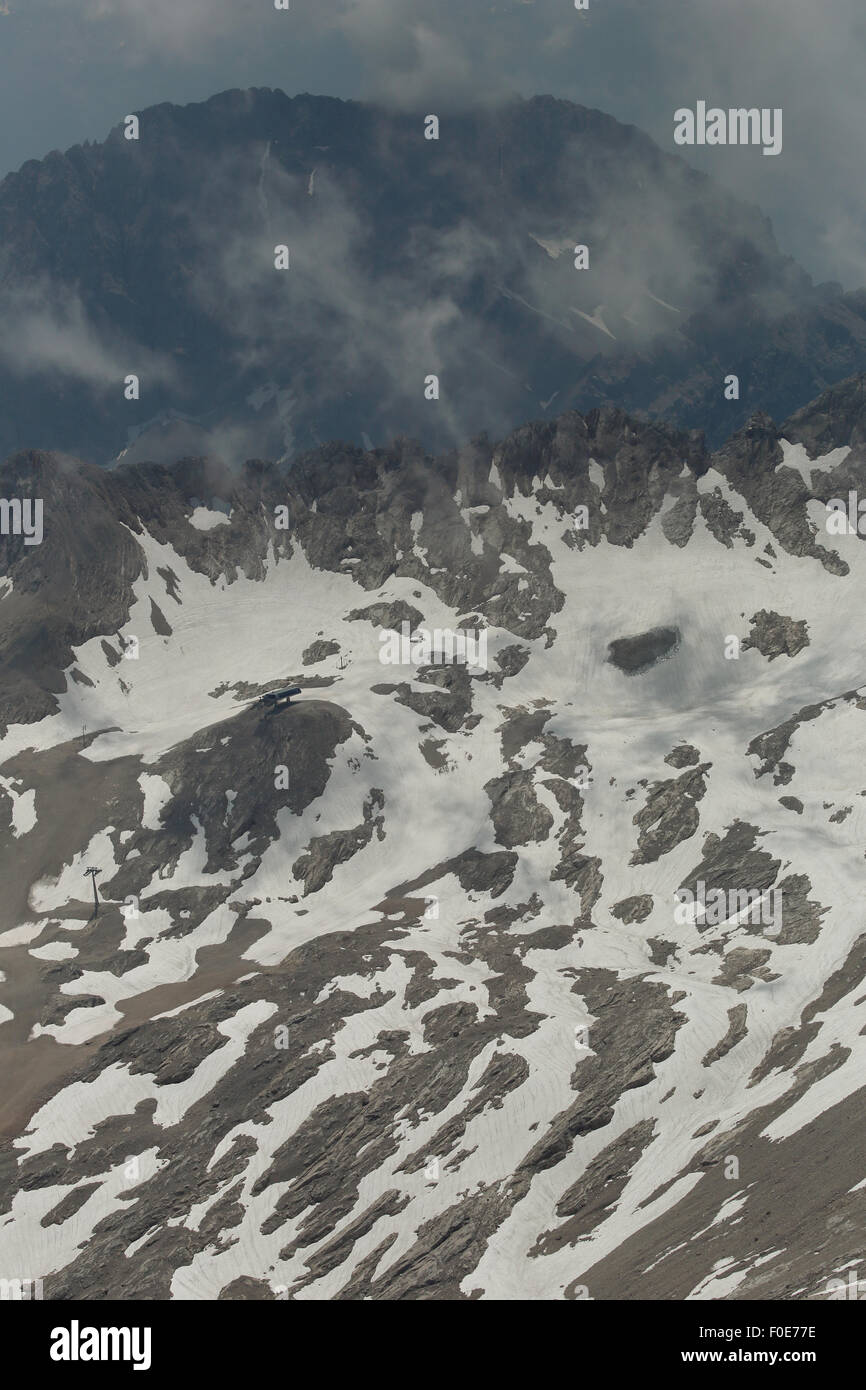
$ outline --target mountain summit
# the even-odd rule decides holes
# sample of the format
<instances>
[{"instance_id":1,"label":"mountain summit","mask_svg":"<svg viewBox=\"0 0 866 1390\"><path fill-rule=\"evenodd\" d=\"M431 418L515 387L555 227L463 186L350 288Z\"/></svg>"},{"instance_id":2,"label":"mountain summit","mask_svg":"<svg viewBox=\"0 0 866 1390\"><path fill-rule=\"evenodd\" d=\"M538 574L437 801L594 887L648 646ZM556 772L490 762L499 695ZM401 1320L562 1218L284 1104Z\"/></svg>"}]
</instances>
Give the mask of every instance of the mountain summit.
<instances>
[{"instance_id":1,"label":"mountain summit","mask_svg":"<svg viewBox=\"0 0 866 1390\"><path fill-rule=\"evenodd\" d=\"M866 295L814 284L778 249L767 220L636 130L596 111L544 96L460 116L397 113L354 102L257 89L224 93L198 105L152 107L116 128L106 141L28 163L0 184L0 457L25 446L66 451L103 465L117 457L169 461L181 454L218 453L228 461L300 452L335 437L369 448L406 433L439 450L484 429L498 436L528 420L607 405L705 433L718 445L759 409L781 418L828 385L866 367Z\"/></svg>"}]
</instances>

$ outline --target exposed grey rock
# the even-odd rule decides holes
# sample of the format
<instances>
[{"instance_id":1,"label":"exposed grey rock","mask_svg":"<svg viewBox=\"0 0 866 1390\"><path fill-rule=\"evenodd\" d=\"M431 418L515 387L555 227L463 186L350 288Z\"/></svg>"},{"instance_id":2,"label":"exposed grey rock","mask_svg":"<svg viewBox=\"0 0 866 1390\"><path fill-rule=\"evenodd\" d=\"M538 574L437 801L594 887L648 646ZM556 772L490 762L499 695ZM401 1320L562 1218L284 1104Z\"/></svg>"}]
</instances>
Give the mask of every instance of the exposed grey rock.
<instances>
[{"instance_id":1,"label":"exposed grey rock","mask_svg":"<svg viewBox=\"0 0 866 1390\"><path fill-rule=\"evenodd\" d=\"M319 890L330 881L336 866L349 860L369 844L375 831L380 840L385 838L383 809L385 805L384 794L378 789L373 789L363 806L364 819L361 824L349 830L332 832L328 835L311 840L307 853L297 860L292 867L295 877L304 881L304 897ZM374 808L379 808L380 815L374 815Z\"/></svg>"},{"instance_id":2,"label":"exposed grey rock","mask_svg":"<svg viewBox=\"0 0 866 1390\"><path fill-rule=\"evenodd\" d=\"M846 563L833 551L817 543L812 532L806 510L809 495L799 472L777 467L784 462L779 440L783 437L791 439L787 425L778 430L768 415L759 412L722 448L713 463L745 500L758 519L768 526L784 550L793 555L814 557L831 573L843 575L849 571Z\"/></svg>"},{"instance_id":3,"label":"exposed grey rock","mask_svg":"<svg viewBox=\"0 0 866 1390\"><path fill-rule=\"evenodd\" d=\"M528 649L518 644L514 644L500 650L494 658L504 677L509 677L519 674L528 660L530 655Z\"/></svg>"},{"instance_id":4,"label":"exposed grey rock","mask_svg":"<svg viewBox=\"0 0 866 1390\"><path fill-rule=\"evenodd\" d=\"M444 745L445 740L426 739L419 744L419 748L427 763L437 771L441 771L448 766L448 756L440 751Z\"/></svg>"},{"instance_id":5,"label":"exposed grey rock","mask_svg":"<svg viewBox=\"0 0 866 1390\"><path fill-rule=\"evenodd\" d=\"M777 940L783 945L812 943L817 940L821 927L821 919L828 910L818 902L810 900L807 895L812 891L812 885L807 875L796 874L787 876L779 882L777 892L781 897L783 924Z\"/></svg>"},{"instance_id":6,"label":"exposed grey rock","mask_svg":"<svg viewBox=\"0 0 866 1390\"><path fill-rule=\"evenodd\" d=\"M395 687L383 687L384 691L393 690L397 702L406 706L443 729L452 733L473 727L474 718L471 714L472 706L472 694L470 678L465 669L458 667L422 668L417 674L417 679L440 688L427 692L414 691L404 681Z\"/></svg>"},{"instance_id":7,"label":"exposed grey rock","mask_svg":"<svg viewBox=\"0 0 866 1390\"><path fill-rule=\"evenodd\" d=\"M716 487L712 493L702 493L699 500L700 510L707 527L717 540L730 549L736 537L745 535L742 525L744 518L744 512L734 510L722 494L720 488Z\"/></svg>"},{"instance_id":8,"label":"exposed grey rock","mask_svg":"<svg viewBox=\"0 0 866 1390\"><path fill-rule=\"evenodd\" d=\"M707 895L714 890L762 892L771 887L775 881L781 863L765 850L756 847L760 832L757 827L736 819L721 837L712 832L705 838L701 862L686 877L682 886L696 893L699 880L705 884Z\"/></svg>"},{"instance_id":9,"label":"exposed grey rock","mask_svg":"<svg viewBox=\"0 0 866 1390\"><path fill-rule=\"evenodd\" d=\"M170 637L173 630L167 621L162 611L153 599L151 599L151 623L155 631L162 636Z\"/></svg>"},{"instance_id":10,"label":"exposed grey rock","mask_svg":"<svg viewBox=\"0 0 866 1390\"><path fill-rule=\"evenodd\" d=\"M502 1053L491 1060L483 1074L474 1087L471 1101L441 1129L426 1142L423 1149L410 1156L402 1166L402 1171L411 1172L417 1171L428 1163L431 1156L443 1159L456 1150L470 1120L488 1109L501 1109L507 1093L521 1085L529 1076L529 1068L524 1058L510 1054Z\"/></svg>"},{"instance_id":11,"label":"exposed grey rock","mask_svg":"<svg viewBox=\"0 0 866 1390\"><path fill-rule=\"evenodd\" d=\"M539 1237L532 1254L552 1253L566 1245L573 1245L596 1226L601 1214L610 1210L619 1199L624 1189L630 1169L652 1141L654 1127L651 1121L641 1121L603 1149L588 1166L584 1174L560 1199L556 1207L556 1216L570 1219Z\"/></svg>"},{"instance_id":12,"label":"exposed grey rock","mask_svg":"<svg viewBox=\"0 0 866 1390\"><path fill-rule=\"evenodd\" d=\"M82 1184L66 1194L57 1205L43 1217L40 1224L45 1227L62 1224L76 1213L87 1201L94 1192L98 1191L100 1184L96 1182Z\"/></svg>"},{"instance_id":13,"label":"exposed grey rock","mask_svg":"<svg viewBox=\"0 0 866 1390\"><path fill-rule=\"evenodd\" d=\"M714 983L729 986L740 992L751 988L756 978L767 978L766 963L772 955L770 950L735 947L725 954L721 970Z\"/></svg>"},{"instance_id":14,"label":"exposed grey rock","mask_svg":"<svg viewBox=\"0 0 866 1390\"><path fill-rule=\"evenodd\" d=\"M496 842L510 849L534 841L541 841L547 838L554 821L549 811L538 802L534 789L532 772L517 771L506 774L487 783L485 789L491 801L491 818L494 827Z\"/></svg>"},{"instance_id":15,"label":"exposed grey rock","mask_svg":"<svg viewBox=\"0 0 866 1390\"><path fill-rule=\"evenodd\" d=\"M647 1084L655 1074L655 1066L671 1054L677 1030L686 1018L672 1007L665 986L645 981L618 981L606 970L581 970L574 989L581 994L596 1021L589 1028L590 1045L594 1055L576 1064L571 1083L577 1094L575 1102L559 1115L521 1166L520 1173L543 1170L553 1165L570 1147L576 1137L607 1125L613 1116L613 1095Z\"/></svg>"},{"instance_id":16,"label":"exposed grey rock","mask_svg":"<svg viewBox=\"0 0 866 1390\"><path fill-rule=\"evenodd\" d=\"M696 764L700 761L700 751L688 744L681 744L666 755L664 761L677 769Z\"/></svg>"},{"instance_id":17,"label":"exposed grey rock","mask_svg":"<svg viewBox=\"0 0 866 1390\"><path fill-rule=\"evenodd\" d=\"M448 873L456 873L462 889L489 892L494 899L499 896L510 886L518 860L517 854L500 851L485 854L471 847L454 859L435 866L417 879L400 885L393 890L393 897L407 897L434 883Z\"/></svg>"},{"instance_id":18,"label":"exposed grey rock","mask_svg":"<svg viewBox=\"0 0 866 1390\"><path fill-rule=\"evenodd\" d=\"M161 814L161 828L156 832L139 828L125 846L122 868L104 888L120 901L130 894L141 895L158 870L175 863L195 839L195 820L204 828L209 872L238 865L236 842L246 836L256 864L277 833L276 815L285 807L298 814L325 790L336 746L350 737L351 727L347 713L331 703L308 701L272 714L249 708L177 746L157 764L155 770L168 782L173 794ZM288 768L288 786L280 787L276 769ZM227 814L227 790L236 793ZM262 779L261 766L270 769L270 777Z\"/></svg>"},{"instance_id":19,"label":"exposed grey rock","mask_svg":"<svg viewBox=\"0 0 866 1390\"><path fill-rule=\"evenodd\" d=\"M783 654L789 657L795 656L809 644L808 625L805 621L797 621L769 610L762 609L752 617L750 635L742 643L742 650L754 648L771 661Z\"/></svg>"},{"instance_id":20,"label":"exposed grey rock","mask_svg":"<svg viewBox=\"0 0 866 1390\"><path fill-rule=\"evenodd\" d=\"M423 614L416 608L401 600L390 602L378 602L363 608L354 609L347 614L347 621L366 621L378 627L400 631L403 623L407 622L413 631L424 623Z\"/></svg>"},{"instance_id":21,"label":"exposed grey rock","mask_svg":"<svg viewBox=\"0 0 866 1390\"><path fill-rule=\"evenodd\" d=\"M670 485L670 491L676 498L675 504L663 513L661 522L663 532L669 542L680 548L684 547L692 536L698 505L698 496L695 478L690 475L687 479L678 479Z\"/></svg>"},{"instance_id":22,"label":"exposed grey rock","mask_svg":"<svg viewBox=\"0 0 866 1390\"><path fill-rule=\"evenodd\" d=\"M700 814L696 806L706 793L706 778L711 764L705 763L683 773L679 778L654 783L647 796L646 804L633 818L633 823L639 827L638 842L630 862L636 864L653 862L695 833L700 823Z\"/></svg>"},{"instance_id":23,"label":"exposed grey rock","mask_svg":"<svg viewBox=\"0 0 866 1390\"><path fill-rule=\"evenodd\" d=\"M805 706L773 729L759 735L748 745L747 754L764 759L754 775L759 778L773 771L775 784L785 784L790 781L794 771L793 767L781 761L790 744L793 736L802 723L810 722L820 717L823 712L833 709L839 702L858 703L857 691L849 691L844 694L813 705Z\"/></svg>"},{"instance_id":24,"label":"exposed grey rock","mask_svg":"<svg viewBox=\"0 0 866 1390\"><path fill-rule=\"evenodd\" d=\"M252 1278L248 1276L241 1276L225 1286L218 1296L218 1301L257 1301L272 1300L274 1296L272 1288L266 1281Z\"/></svg>"},{"instance_id":25,"label":"exposed grey rock","mask_svg":"<svg viewBox=\"0 0 866 1390\"><path fill-rule=\"evenodd\" d=\"M504 761L514 768L519 767L515 758L532 744L541 743L544 727L551 717L551 711L542 709L530 710L522 708L515 711L508 711L506 721L497 729L501 736L502 756Z\"/></svg>"},{"instance_id":26,"label":"exposed grey rock","mask_svg":"<svg viewBox=\"0 0 866 1390\"><path fill-rule=\"evenodd\" d=\"M650 958L653 964L665 967L671 956L677 949L677 943L670 941L649 937L646 942L650 948Z\"/></svg>"},{"instance_id":27,"label":"exposed grey rock","mask_svg":"<svg viewBox=\"0 0 866 1390\"><path fill-rule=\"evenodd\" d=\"M702 1060L702 1065L707 1067L723 1057L745 1037L747 1032L746 1024L748 1009L746 1004L739 1004L728 1010L729 1026L725 1036L712 1048L705 1055Z\"/></svg>"},{"instance_id":28,"label":"exposed grey rock","mask_svg":"<svg viewBox=\"0 0 866 1390\"><path fill-rule=\"evenodd\" d=\"M622 900L611 907L611 914L618 919L629 925L635 922L642 923L650 914L653 907L652 895L646 894L631 897Z\"/></svg>"},{"instance_id":29,"label":"exposed grey rock","mask_svg":"<svg viewBox=\"0 0 866 1390\"><path fill-rule=\"evenodd\" d=\"M335 641L318 639L304 650L301 657L302 665L307 666L315 664L340 651L340 644Z\"/></svg>"}]
</instances>

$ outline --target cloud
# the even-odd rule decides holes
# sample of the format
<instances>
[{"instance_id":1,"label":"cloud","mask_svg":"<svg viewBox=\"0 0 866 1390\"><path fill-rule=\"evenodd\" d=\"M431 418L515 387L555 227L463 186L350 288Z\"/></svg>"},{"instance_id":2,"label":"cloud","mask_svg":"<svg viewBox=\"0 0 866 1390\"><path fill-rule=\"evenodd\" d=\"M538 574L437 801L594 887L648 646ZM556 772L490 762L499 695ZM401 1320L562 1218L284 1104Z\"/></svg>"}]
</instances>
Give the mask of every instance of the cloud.
<instances>
[{"instance_id":1,"label":"cloud","mask_svg":"<svg viewBox=\"0 0 866 1390\"><path fill-rule=\"evenodd\" d=\"M416 107L425 97L447 103L477 99L485 85L485 64L478 65L478 26L468 7L463 9L459 23L455 24L455 11L446 4L434 7L400 0L350 0L337 6L331 21L360 60L364 70L366 91L387 103Z\"/></svg>"},{"instance_id":2,"label":"cloud","mask_svg":"<svg viewBox=\"0 0 866 1390\"><path fill-rule=\"evenodd\" d=\"M232 36L242 41L245 28L249 30L263 7L254 0L143 0L73 0L63 0L64 9L81 8L84 20L93 25L115 23L122 32L130 61L140 60L148 54L206 62L216 47Z\"/></svg>"},{"instance_id":3,"label":"cloud","mask_svg":"<svg viewBox=\"0 0 866 1390\"><path fill-rule=\"evenodd\" d=\"M119 389L126 375L134 372L156 384L169 385L175 377L174 366L162 356L137 347L113 331L100 332L88 317L78 295L45 279L3 296L3 332L0 336L0 360L15 374L21 377L43 374L81 383L97 389Z\"/></svg>"},{"instance_id":4,"label":"cloud","mask_svg":"<svg viewBox=\"0 0 866 1390\"><path fill-rule=\"evenodd\" d=\"M376 253L371 230L347 193L323 169L317 173L313 198L308 193L308 178L293 175L263 151L257 174L257 196L238 199L238 188L250 188L250 169L242 166L243 156L228 156L210 171L205 204L188 210L189 225L198 229L200 272L194 286L199 305L234 341L237 372L284 383L290 363L289 384L282 394L284 450L291 450L296 417L327 414L329 401L342 405L352 396L369 431L375 434L391 409L405 414L407 400L422 402L425 378L486 345L481 324L463 315L454 292L495 253L495 246L465 222L442 236L421 227L399 260L373 270ZM443 434L456 441L472 431L476 422L443 394L435 415ZM291 270L281 279L274 270L274 246L290 245ZM426 293L419 293L418 266L425 266ZM237 212L239 200L248 212Z\"/></svg>"},{"instance_id":5,"label":"cloud","mask_svg":"<svg viewBox=\"0 0 866 1390\"><path fill-rule=\"evenodd\" d=\"M96 45L133 66L152 58L199 66L242 54L254 64L280 52L286 60L329 42L350 53L357 78L356 92L390 103L413 106L434 96L446 103L470 103L512 90L512 71L526 67L525 58L538 44L579 35L582 16L572 11L576 22L562 24L562 0L538 0L530 7L522 0L500 0L492 5L476 6L450 0L344 0L293 0L289 11L276 10L270 0L109 0L32 0L33 13L61 17L71 25L70 40L82 53Z\"/></svg>"}]
</instances>

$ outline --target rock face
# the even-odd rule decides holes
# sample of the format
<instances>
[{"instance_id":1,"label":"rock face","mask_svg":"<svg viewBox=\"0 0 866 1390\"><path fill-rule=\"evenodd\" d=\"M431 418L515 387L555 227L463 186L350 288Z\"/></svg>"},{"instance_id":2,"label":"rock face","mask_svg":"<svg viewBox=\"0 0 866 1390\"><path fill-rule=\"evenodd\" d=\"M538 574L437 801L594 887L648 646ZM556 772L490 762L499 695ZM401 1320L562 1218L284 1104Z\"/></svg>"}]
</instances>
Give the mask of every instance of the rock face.
<instances>
[{"instance_id":1,"label":"rock face","mask_svg":"<svg viewBox=\"0 0 866 1390\"><path fill-rule=\"evenodd\" d=\"M140 113L140 140L126 140L119 126L105 140L27 163L0 184L0 309L9 343L31 345L3 356L0 398L15 405L0 412L0 457L23 447L63 450L102 464L125 450L128 461L171 461L186 454L219 453L233 461L302 451L329 437L380 444L400 433L421 437L429 449L455 445L482 429L499 436L530 418L612 405L705 432L716 445L761 409L781 419L827 384L866 369L866 296L818 285L779 251L767 220L636 130L596 111L544 96L447 119L437 141L424 139L424 113L396 113L353 102L257 89L226 92L190 107L162 104ZM419 352L417 305L429 305L430 348ZM740 399L727 401L723 387L734 360L740 377ZM685 499L665 519L672 538L689 513ZM424 399L430 375L439 377L439 398ZM37 350L48 335L59 347L50 357ZM138 399L127 399L129 375L138 377ZM576 269L584 245L589 267Z\"/></svg>"},{"instance_id":2,"label":"rock face","mask_svg":"<svg viewBox=\"0 0 866 1390\"><path fill-rule=\"evenodd\" d=\"M807 623L764 610L762 610L753 616L750 635L743 644L744 649L755 648L771 661L780 655L795 656L809 643Z\"/></svg>"},{"instance_id":3,"label":"rock face","mask_svg":"<svg viewBox=\"0 0 866 1390\"><path fill-rule=\"evenodd\" d=\"M339 653L339 643L317 639L303 653L301 659L303 665L308 666L320 663L330 656Z\"/></svg>"},{"instance_id":4,"label":"rock face","mask_svg":"<svg viewBox=\"0 0 866 1390\"><path fill-rule=\"evenodd\" d=\"M634 816L634 824L639 828L638 844L632 863L649 863L668 853L676 846L693 835L699 826L700 818L697 803L705 796L708 764L704 764L682 773L680 777L655 784L649 791L645 806Z\"/></svg>"},{"instance_id":5,"label":"rock face","mask_svg":"<svg viewBox=\"0 0 866 1390\"><path fill-rule=\"evenodd\" d=\"M1 1277L42 1277L50 1299L315 1299L812 1298L860 1254L864 940L859 891L866 831L866 709L859 642L866 547L823 528L827 500L866 486L862 382L852 381L779 426L758 416L714 454L698 436L606 409L566 415L436 455L405 439L379 451L332 443L289 463L254 461L233 472L206 457L102 469L41 453L15 454L0 470L0 494L44 499L43 543L0 541L0 1065L11 1082L0 1096ZM290 705L269 711L259 696L291 683L302 688ZM451 642L457 632L472 643L472 663Z\"/></svg>"}]
</instances>

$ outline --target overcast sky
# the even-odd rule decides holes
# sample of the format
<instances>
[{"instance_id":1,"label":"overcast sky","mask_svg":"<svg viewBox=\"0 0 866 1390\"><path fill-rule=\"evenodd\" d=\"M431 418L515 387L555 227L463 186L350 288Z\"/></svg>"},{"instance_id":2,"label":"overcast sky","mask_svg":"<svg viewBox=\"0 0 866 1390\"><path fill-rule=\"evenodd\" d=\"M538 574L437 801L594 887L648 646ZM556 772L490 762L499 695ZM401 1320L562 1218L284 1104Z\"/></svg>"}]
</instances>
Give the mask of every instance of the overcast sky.
<instances>
[{"instance_id":1,"label":"overcast sky","mask_svg":"<svg viewBox=\"0 0 866 1390\"><path fill-rule=\"evenodd\" d=\"M837 279L850 289L866 284L866 179L862 178L866 99L866 7L861 0L589 0L588 11L577 11L572 0L292 0L289 12L275 10L273 0L0 0L0 176L49 151L104 136L124 115L162 101L195 102L227 88L261 86L417 106L439 113L480 100L549 93L606 111L649 132L663 148L686 157L767 211L782 249L797 258L816 280ZM680 149L673 144L674 110L700 101L719 106L783 108L783 153L772 159L756 148Z\"/></svg>"}]
</instances>

